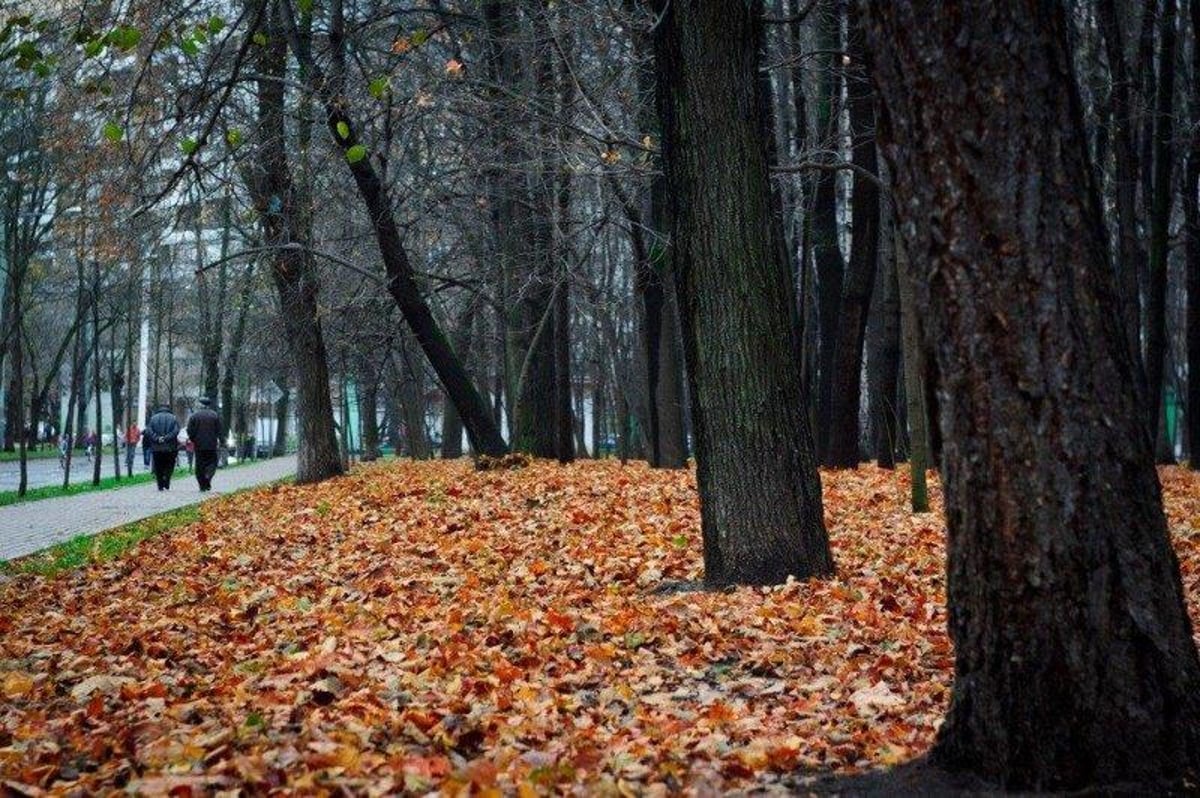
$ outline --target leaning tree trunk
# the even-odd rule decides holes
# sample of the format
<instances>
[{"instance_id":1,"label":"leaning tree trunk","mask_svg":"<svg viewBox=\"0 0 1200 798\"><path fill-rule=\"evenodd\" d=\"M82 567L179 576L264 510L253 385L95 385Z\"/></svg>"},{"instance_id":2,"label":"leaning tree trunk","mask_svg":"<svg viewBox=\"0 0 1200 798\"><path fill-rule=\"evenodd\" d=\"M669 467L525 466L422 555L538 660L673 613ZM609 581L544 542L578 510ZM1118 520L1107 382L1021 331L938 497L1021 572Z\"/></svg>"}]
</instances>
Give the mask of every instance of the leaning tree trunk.
<instances>
[{"instance_id":1,"label":"leaning tree trunk","mask_svg":"<svg viewBox=\"0 0 1200 798\"><path fill-rule=\"evenodd\" d=\"M343 154L371 223L387 276L386 286L447 394L456 405L474 449L485 454L502 456L508 449L487 404L479 393L437 322L419 286L394 213L388 187L381 178L370 157L352 158L352 154L365 147L359 140L355 120L350 117L341 90L345 83L345 36L342 3L331 5L329 38L331 71L327 75L300 44L295 22L288 11L282 17L293 52L301 63L309 85L321 99L331 137Z\"/></svg>"},{"instance_id":2,"label":"leaning tree trunk","mask_svg":"<svg viewBox=\"0 0 1200 798\"><path fill-rule=\"evenodd\" d=\"M793 288L789 265L778 260L766 151L762 137L760 83L757 79L761 2L731 3L722 0L670 3L655 36L664 155L671 201L673 261L680 304L695 435L706 581L715 585L733 583L763 584L832 573L833 563L823 522L820 486L800 382Z\"/></svg>"},{"instance_id":3,"label":"leaning tree trunk","mask_svg":"<svg viewBox=\"0 0 1200 798\"><path fill-rule=\"evenodd\" d=\"M933 761L1018 789L1072 789L1105 785L1177 779L1200 765L1200 665L1162 509L1160 491L1124 334L1099 197L1089 164L1080 98L1073 80L1065 6L1049 2L1014 4L975 0L950 6L925 0L862 3L869 16L875 80L885 108L879 134L895 167L894 182L926 337L939 365L948 535L947 591L956 670L950 708L933 750Z\"/></svg>"}]
</instances>

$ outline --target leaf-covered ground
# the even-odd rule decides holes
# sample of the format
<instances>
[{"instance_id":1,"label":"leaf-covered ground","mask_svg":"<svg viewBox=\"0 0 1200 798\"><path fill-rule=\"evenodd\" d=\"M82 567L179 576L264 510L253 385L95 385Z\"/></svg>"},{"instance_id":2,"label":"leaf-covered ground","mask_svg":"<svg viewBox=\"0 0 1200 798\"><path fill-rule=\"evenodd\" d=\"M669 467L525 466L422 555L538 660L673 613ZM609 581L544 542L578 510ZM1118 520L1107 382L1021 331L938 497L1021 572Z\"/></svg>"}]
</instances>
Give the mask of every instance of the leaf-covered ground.
<instances>
[{"instance_id":1,"label":"leaf-covered ground","mask_svg":"<svg viewBox=\"0 0 1200 798\"><path fill-rule=\"evenodd\" d=\"M609 462L562 467L543 462L515 471L474 472L466 462L364 466L348 478L311 488L280 486L208 504L201 521L144 542L122 559L54 577L19 576L0 587L0 783L10 790L90 793L113 789L182 795L228 790L366 793L420 792L646 794L795 786L804 773L848 772L897 763L927 749L946 704L953 662L945 627L941 513L912 516L906 510L907 476L874 468L823 474L826 512L840 575L835 580L715 593L663 589L702 574L694 476ZM1163 471L1169 513L1195 619L1200 620L1200 481L1186 471Z\"/></svg>"}]
</instances>

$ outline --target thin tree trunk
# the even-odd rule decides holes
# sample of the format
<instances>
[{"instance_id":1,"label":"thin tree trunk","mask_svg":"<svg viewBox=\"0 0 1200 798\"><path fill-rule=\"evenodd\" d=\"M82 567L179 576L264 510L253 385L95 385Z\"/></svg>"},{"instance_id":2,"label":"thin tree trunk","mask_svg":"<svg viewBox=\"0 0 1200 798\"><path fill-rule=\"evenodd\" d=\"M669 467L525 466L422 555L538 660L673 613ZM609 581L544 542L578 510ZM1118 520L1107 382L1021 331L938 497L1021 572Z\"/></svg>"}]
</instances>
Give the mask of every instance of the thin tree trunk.
<instances>
[{"instance_id":1,"label":"thin tree trunk","mask_svg":"<svg viewBox=\"0 0 1200 798\"><path fill-rule=\"evenodd\" d=\"M1187 420L1189 455L1188 464L1191 469L1200 471L1200 206L1198 196L1200 189L1200 2L1193 0L1189 5L1192 36L1192 66L1190 104L1191 128L1185 178L1182 191L1186 239L1186 275L1187 403Z\"/></svg>"},{"instance_id":2,"label":"thin tree trunk","mask_svg":"<svg viewBox=\"0 0 1200 798\"><path fill-rule=\"evenodd\" d=\"M100 354L99 302L100 298L100 266L98 260L92 259L93 279L91 295L92 321L92 357L94 377L95 423L95 444L92 463L93 467L92 482L94 486L99 485L103 458L103 441L101 377L102 373Z\"/></svg>"},{"instance_id":3,"label":"thin tree trunk","mask_svg":"<svg viewBox=\"0 0 1200 798\"><path fill-rule=\"evenodd\" d=\"M288 423L290 407L291 388L286 378L281 382L276 382L281 392L274 406L274 410L276 422L275 435L272 448L272 457L279 457L287 454Z\"/></svg>"},{"instance_id":4,"label":"thin tree trunk","mask_svg":"<svg viewBox=\"0 0 1200 798\"><path fill-rule=\"evenodd\" d=\"M845 265L839 241L837 186L837 172L822 170L816 175L814 203L811 225L812 247L815 264L819 331L816 418L816 439L818 456L824 463L830 446L837 339L842 326L838 317L844 280ZM823 0L816 13L821 14L818 22L819 48L829 53L819 76L816 121L818 133L824 146L836 147L839 137L842 82L841 67L840 4L835 0Z\"/></svg>"},{"instance_id":5,"label":"thin tree trunk","mask_svg":"<svg viewBox=\"0 0 1200 798\"><path fill-rule=\"evenodd\" d=\"M869 330L867 360L869 405L871 418L872 450L880 468L894 468L898 442L898 388L900 357L900 305L898 281L895 261L896 255L890 218L881 223L881 248L880 267L877 271L877 289L874 293L874 323Z\"/></svg>"},{"instance_id":6,"label":"thin tree trunk","mask_svg":"<svg viewBox=\"0 0 1200 798\"><path fill-rule=\"evenodd\" d=\"M1153 186L1149 267L1149 291L1147 299L1147 336L1145 354L1148 396L1149 428L1152 441L1156 438L1165 420L1163 414L1164 372L1167 350L1166 310L1169 243L1168 239L1173 196L1172 175L1174 154L1172 144L1177 0L1164 0L1164 9L1161 19L1161 36L1155 112Z\"/></svg>"},{"instance_id":7,"label":"thin tree trunk","mask_svg":"<svg viewBox=\"0 0 1200 798\"><path fill-rule=\"evenodd\" d=\"M865 57L862 33L857 14L852 12L849 16L848 48L850 61L857 69L847 73L848 100L853 164L857 167L853 181L851 248L850 260L842 287L831 379L831 387L828 449L823 459L826 465L841 468L854 468L859 464L861 385L865 329L878 260L880 229L880 195L877 182L866 175L878 175L878 167L874 134L875 125L872 94L864 73L859 69Z\"/></svg>"},{"instance_id":8,"label":"thin tree trunk","mask_svg":"<svg viewBox=\"0 0 1200 798\"><path fill-rule=\"evenodd\" d=\"M926 473L931 460L928 429L930 420L925 401L927 390L925 383L926 368L924 346L922 342L914 287L917 276L912 271L902 238L896 231L893 236L896 258L895 268L901 319L903 360L911 481L911 507L914 512L929 512L929 505Z\"/></svg>"},{"instance_id":9,"label":"thin tree trunk","mask_svg":"<svg viewBox=\"0 0 1200 798\"><path fill-rule=\"evenodd\" d=\"M1133 354L1139 372L1143 372L1140 341L1140 312L1141 305L1138 275L1143 268L1144 252L1138 239L1136 198L1138 168L1132 102L1132 79L1128 65L1117 7L1117 0L1098 0L1096 7L1097 22L1103 37L1111 77L1110 106L1113 146L1114 180L1118 245L1116 263L1127 345Z\"/></svg>"}]
</instances>

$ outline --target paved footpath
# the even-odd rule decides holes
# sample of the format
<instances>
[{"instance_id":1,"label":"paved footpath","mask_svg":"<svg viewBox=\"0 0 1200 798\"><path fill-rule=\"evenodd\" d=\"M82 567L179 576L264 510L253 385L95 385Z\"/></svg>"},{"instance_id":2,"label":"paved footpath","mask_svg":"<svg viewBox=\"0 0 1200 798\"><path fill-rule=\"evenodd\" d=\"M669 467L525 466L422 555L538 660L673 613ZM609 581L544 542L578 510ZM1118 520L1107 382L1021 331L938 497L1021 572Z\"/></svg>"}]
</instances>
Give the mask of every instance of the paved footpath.
<instances>
[{"instance_id":1,"label":"paved footpath","mask_svg":"<svg viewBox=\"0 0 1200 798\"><path fill-rule=\"evenodd\" d=\"M281 479L295 473L296 457L288 456L239 467L218 470L210 494L200 494L195 478L183 471L176 471L170 491L159 492L153 482L119 488L0 507L0 561L27 555L80 535L94 534L151 516L197 503L231 492Z\"/></svg>"}]
</instances>

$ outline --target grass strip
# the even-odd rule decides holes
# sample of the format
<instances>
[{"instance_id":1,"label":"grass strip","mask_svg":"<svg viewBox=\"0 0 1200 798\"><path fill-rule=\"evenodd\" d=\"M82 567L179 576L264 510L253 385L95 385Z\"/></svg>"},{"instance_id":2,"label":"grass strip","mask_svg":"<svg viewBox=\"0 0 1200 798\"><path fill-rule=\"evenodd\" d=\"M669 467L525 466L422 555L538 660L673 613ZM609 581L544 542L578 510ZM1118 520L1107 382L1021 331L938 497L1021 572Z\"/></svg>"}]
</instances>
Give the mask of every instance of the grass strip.
<instances>
[{"instance_id":1,"label":"grass strip","mask_svg":"<svg viewBox=\"0 0 1200 798\"><path fill-rule=\"evenodd\" d=\"M0 491L0 507L40 500L120 488L154 481L153 472L146 471L129 476L123 476L118 480L114 476L102 477L98 485L93 485L90 478L80 482L72 482L65 491L60 484L48 485L28 489L24 497L19 496L16 490ZM245 460L218 470L216 479L223 472L257 462L266 462L262 460ZM176 480L193 476L193 472L187 470L185 466L178 466L171 479Z\"/></svg>"},{"instance_id":2,"label":"grass strip","mask_svg":"<svg viewBox=\"0 0 1200 798\"><path fill-rule=\"evenodd\" d=\"M9 561L0 561L0 575L12 575L23 573L47 576L116 558L140 542L163 532L201 520L202 504L196 503L181 508L155 515L118 527L91 535L81 535L38 552ZM279 484L291 484L294 480L293 475L259 485L247 487L222 495L222 499Z\"/></svg>"},{"instance_id":3,"label":"grass strip","mask_svg":"<svg viewBox=\"0 0 1200 798\"><path fill-rule=\"evenodd\" d=\"M58 451L56 447L51 447L35 450L27 450L27 460L36 460L53 459L58 457ZM19 462L19 451L0 451L0 462ZM81 451L78 456L83 456Z\"/></svg>"},{"instance_id":4,"label":"grass strip","mask_svg":"<svg viewBox=\"0 0 1200 798\"><path fill-rule=\"evenodd\" d=\"M44 550L12 561L0 562L0 572L9 574L26 573L49 576L89 564L108 561L122 554L143 540L168 530L201 520L201 505L194 504L185 507L148 517L98 534L78 536Z\"/></svg>"}]
</instances>

